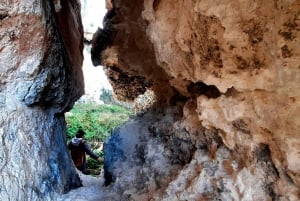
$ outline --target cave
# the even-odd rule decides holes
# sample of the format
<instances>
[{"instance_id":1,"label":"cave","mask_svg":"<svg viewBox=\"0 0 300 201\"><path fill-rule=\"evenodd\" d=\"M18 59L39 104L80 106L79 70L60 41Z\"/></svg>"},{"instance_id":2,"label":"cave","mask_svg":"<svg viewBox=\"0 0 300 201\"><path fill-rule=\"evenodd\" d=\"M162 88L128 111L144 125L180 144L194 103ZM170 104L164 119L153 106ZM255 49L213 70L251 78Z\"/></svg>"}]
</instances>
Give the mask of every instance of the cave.
<instances>
[{"instance_id":1,"label":"cave","mask_svg":"<svg viewBox=\"0 0 300 201\"><path fill-rule=\"evenodd\" d=\"M76 0L29 1L25 0L5 1L0 3L0 178L0 200L40 201L65 200L183 200L279 200L300 200L300 54L300 4L299 0L249 1L229 0L225 1L135 0L106 0L107 13L102 27L93 34L91 59L94 65L103 65L116 97L123 101L133 101L150 89L155 94L156 100L114 132L105 145L104 172L97 185L82 193L82 181L74 167L67 151L65 114L84 93L84 80L82 70L84 37L80 13L80 3Z\"/></svg>"}]
</instances>

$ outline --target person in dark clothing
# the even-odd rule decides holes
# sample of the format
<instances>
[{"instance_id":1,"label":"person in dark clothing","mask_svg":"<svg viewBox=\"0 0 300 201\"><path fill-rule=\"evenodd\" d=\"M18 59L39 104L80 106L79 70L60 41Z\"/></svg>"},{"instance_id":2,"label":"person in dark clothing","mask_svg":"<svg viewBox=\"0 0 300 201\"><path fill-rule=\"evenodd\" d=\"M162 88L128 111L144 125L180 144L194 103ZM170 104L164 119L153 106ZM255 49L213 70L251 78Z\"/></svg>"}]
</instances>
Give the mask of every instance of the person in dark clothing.
<instances>
[{"instance_id":1,"label":"person in dark clothing","mask_svg":"<svg viewBox=\"0 0 300 201\"><path fill-rule=\"evenodd\" d=\"M87 174L86 157L86 153L92 158L100 162L101 163L103 162L103 158L94 153L84 139L85 132L81 129L80 128L77 132L75 137L71 139L71 140L68 145L68 148L70 151L72 159L76 168L85 174Z\"/></svg>"}]
</instances>

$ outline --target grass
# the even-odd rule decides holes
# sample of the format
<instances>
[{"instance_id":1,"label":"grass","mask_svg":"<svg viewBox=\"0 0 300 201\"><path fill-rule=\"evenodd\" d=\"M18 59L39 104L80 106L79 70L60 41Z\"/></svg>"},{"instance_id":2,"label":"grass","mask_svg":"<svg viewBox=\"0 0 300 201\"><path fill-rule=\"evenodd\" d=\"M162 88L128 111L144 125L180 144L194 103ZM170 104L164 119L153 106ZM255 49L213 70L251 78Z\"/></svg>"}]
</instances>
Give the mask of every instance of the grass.
<instances>
[{"instance_id":1,"label":"grass","mask_svg":"<svg viewBox=\"0 0 300 201\"><path fill-rule=\"evenodd\" d=\"M70 112L66 114L67 128L67 139L69 140L74 137L78 129L81 128L86 132L85 138L89 141L99 141L103 142L110 134L113 129L121 125L128 120L130 115L133 114L132 110L121 106L115 105L102 105L90 103L77 103Z\"/></svg>"},{"instance_id":2,"label":"grass","mask_svg":"<svg viewBox=\"0 0 300 201\"><path fill-rule=\"evenodd\" d=\"M92 147L94 149L98 149L99 142L104 142L105 140L110 134L113 129L121 125L128 120L130 115L134 112L128 108L117 105L102 105L90 103L77 103L70 112L66 113L67 131L67 141L70 141L75 135L78 129L81 128L86 132L85 138ZM100 173L102 166L99 162L87 156L87 166L89 171L91 175L96 175ZM103 150L97 151L95 153L102 157L104 156Z\"/></svg>"}]
</instances>

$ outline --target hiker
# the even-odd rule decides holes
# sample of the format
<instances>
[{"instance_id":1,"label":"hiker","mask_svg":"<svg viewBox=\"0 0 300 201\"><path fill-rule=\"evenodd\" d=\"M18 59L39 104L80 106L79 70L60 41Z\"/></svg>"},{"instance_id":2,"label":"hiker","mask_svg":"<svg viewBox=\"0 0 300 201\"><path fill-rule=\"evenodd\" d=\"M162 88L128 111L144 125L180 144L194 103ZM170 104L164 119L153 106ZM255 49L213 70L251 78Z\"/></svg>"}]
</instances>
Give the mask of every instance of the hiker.
<instances>
[{"instance_id":1,"label":"hiker","mask_svg":"<svg viewBox=\"0 0 300 201\"><path fill-rule=\"evenodd\" d=\"M90 147L86 142L84 139L85 132L81 129L79 129L76 134L76 137L72 138L70 143L68 145L68 149L70 150L72 159L76 168L85 174L87 174L86 159L86 153L91 157L101 163L103 162L103 158L94 153L90 148Z\"/></svg>"}]
</instances>

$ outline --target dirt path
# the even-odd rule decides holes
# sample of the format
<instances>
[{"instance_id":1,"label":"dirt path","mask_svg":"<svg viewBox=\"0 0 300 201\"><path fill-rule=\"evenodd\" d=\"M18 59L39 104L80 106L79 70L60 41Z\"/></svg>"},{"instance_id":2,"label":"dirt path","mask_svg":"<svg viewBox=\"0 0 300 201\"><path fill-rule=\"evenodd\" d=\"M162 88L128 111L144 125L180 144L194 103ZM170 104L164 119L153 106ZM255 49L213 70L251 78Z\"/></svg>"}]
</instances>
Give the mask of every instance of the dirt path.
<instances>
[{"instance_id":1,"label":"dirt path","mask_svg":"<svg viewBox=\"0 0 300 201\"><path fill-rule=\"evenodd\" d=\"M80 173L79 174L83 184L83 187L78 188L73 190L68 193L63 195L58 201L99 201L103 200L104 191L107 191L107 188L104 187L104 180L103 176L100 175L99 177L94 177Z\"/></svg>"}]
</instances>

